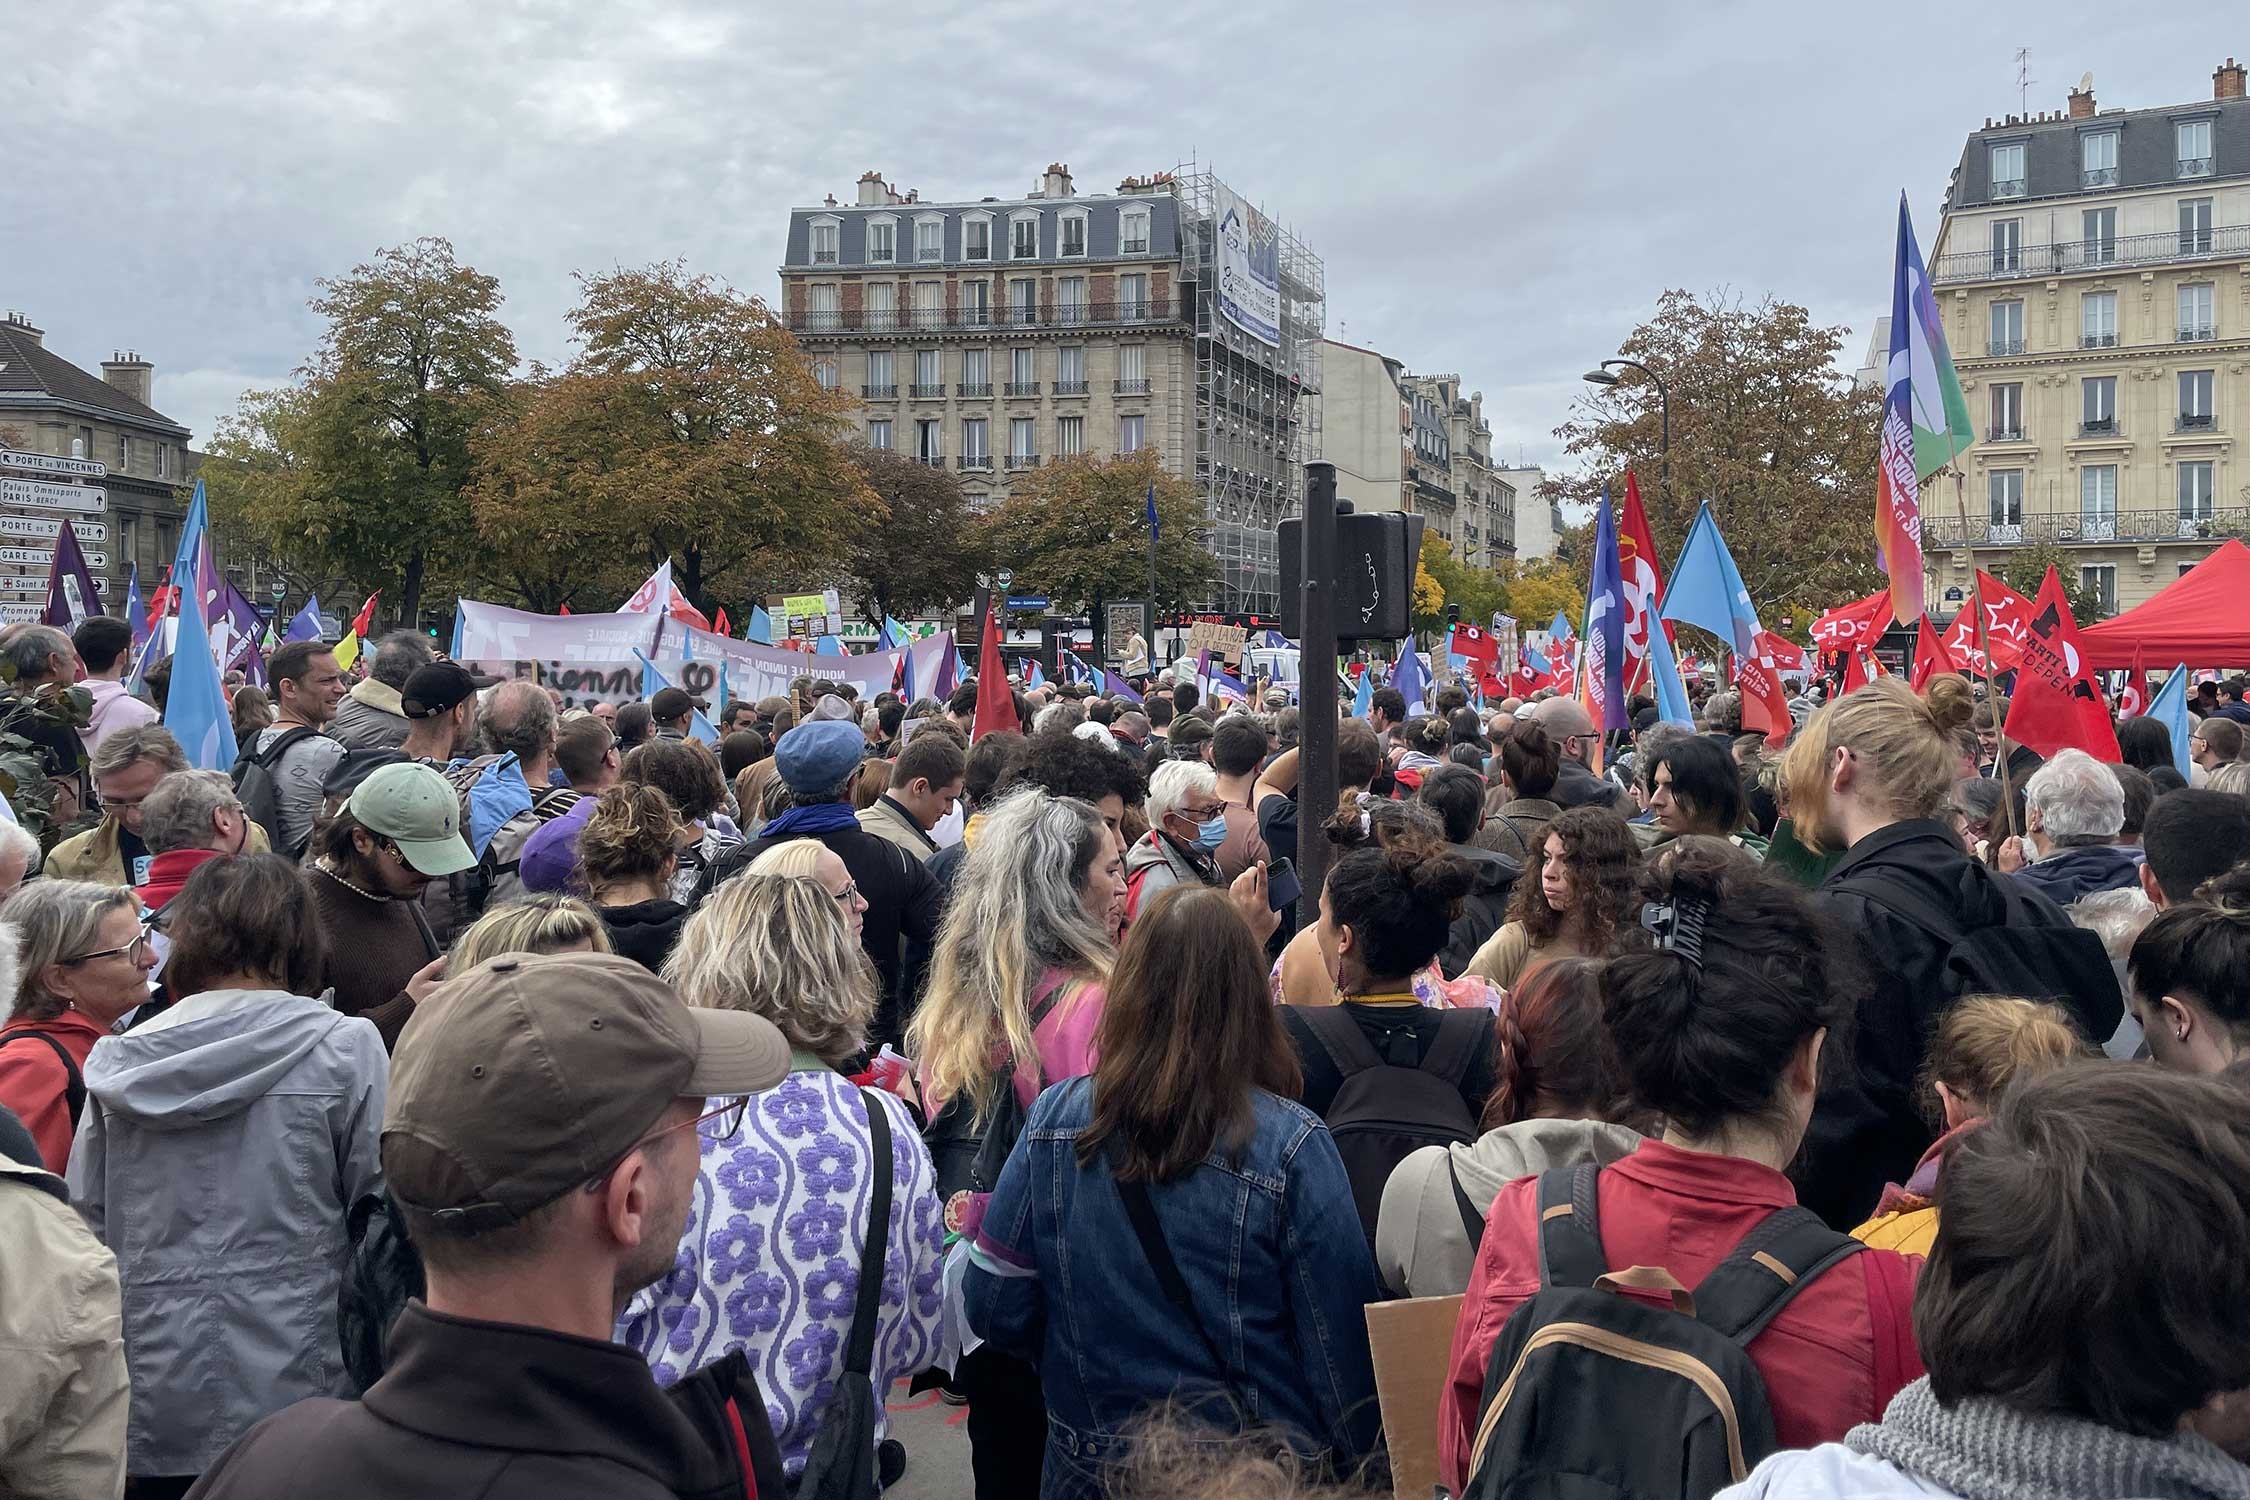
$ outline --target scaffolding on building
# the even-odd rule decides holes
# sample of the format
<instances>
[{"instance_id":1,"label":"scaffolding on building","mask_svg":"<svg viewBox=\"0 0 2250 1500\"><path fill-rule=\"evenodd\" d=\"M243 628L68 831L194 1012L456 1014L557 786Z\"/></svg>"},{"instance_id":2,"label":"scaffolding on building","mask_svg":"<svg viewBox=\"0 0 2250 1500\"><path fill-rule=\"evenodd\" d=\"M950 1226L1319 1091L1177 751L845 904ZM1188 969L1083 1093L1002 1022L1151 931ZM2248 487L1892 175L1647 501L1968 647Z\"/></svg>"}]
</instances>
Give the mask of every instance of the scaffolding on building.
<instances>
[{"instance_id":1,"label":"scaffolding on building","mask_svg":"<svg viewBox=\"0 0 2250 1500\"><path fill-rule=\"evenodd\" d=\"M1220 565L1220 589L1212 603L1224 614L1278 614L1278 522L1301 509L1305 463L1321 457L1321 381L1325 314L1324 263L1271 214L1277 238L1281 336L1278 348L1248 334L1221 315L1217 293L1217 206L1220 193L1233 191L1207 165L1192 160L1174 169L1170 186L1180 208L1182 277L1193 282L1194 382L1176 397L1187 409L1176 414L1176 425L1192 433L1192 474L1204 498L1213 551Z\"/></svg>"}]
</instances>

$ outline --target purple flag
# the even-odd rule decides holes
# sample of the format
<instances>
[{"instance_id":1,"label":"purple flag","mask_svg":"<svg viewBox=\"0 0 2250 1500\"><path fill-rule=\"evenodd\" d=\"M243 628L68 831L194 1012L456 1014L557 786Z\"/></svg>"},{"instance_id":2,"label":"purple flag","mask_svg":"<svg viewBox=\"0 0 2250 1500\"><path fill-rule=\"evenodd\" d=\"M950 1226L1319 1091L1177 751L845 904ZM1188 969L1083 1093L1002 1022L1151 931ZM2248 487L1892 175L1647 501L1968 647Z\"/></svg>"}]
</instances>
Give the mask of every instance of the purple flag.
<instances>
[{"instance_id":1,"label":"purple flag","mask_svg":"<svg viewBox=\"0 0 2250 1500\"><path fill-rule=\"evenodd\" d=\"M203 575L205 595L205 618L214 658L222 672L239 669L247 671L245 664L263 629L264 622L254 606L230 581L207 572Z\"/></svg>"},{"instance_id":2,"label":"purple flag","mask_svg":"<svg viewBox=\"0 0 2250 1500\"><path fill-rule=\"evenodd\" d=\"M51 557L48 597L42 622L69 631L89 617L103 613L99 593L70 521L65 518L56 535Z\"/></svg>"}]
</instances>

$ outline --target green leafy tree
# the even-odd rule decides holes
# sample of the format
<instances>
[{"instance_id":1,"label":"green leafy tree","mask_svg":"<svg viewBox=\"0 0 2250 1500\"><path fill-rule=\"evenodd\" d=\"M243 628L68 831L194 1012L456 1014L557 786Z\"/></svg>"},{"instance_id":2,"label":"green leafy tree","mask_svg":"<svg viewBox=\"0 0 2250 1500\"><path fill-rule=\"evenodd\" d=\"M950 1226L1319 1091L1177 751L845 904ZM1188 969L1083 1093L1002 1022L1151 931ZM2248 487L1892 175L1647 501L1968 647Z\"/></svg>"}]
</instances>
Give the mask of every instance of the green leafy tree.
<instances>
[{"instance_id":1,"label":"green leafy tree","mask_svg":"<svg viewBox=\"0 0 2250 1500\"><path fill-rule=\"evenodd\" d=\"M2054 567L2075 621L2081 628L2105 617L2098 592L2084 581L2077 560L2059 544L2042 541L2017 547L1993 575L2028 599L2036 600L2049 566Z\"/></svg>"},{"instance_id":2,"label":"green leafy tree","mask_svg":"<svg viewBox=\"0 0 2250 1500\"><path fill-rule=\"evenodd\" d=\"M1143 598L1149 588L1149 545L1144 513L1147 491L1154 485L1159 526L1156 580L1160 609L1207 595L1217 582L1216 562L1208 549L1204 503L1190 482L1164 473L1152 450L1103 460L1088 456L1066 458L1016 477L1009 498L986 519L984 545L993 567L1012 569L1014 592L1045 594L1061 606L1090 609L1105 601Z\"/></svg>"},{"instance_id":3,"label":"green leafy tree","mask_svg":"<svg viewBox=\"0 0 2250 1500\"><path fill-rule=\"evenodd\" d=\"M471 477L470 442L518 361L513 336L497 316L502 298L497 280L460 263L447 240L427 238L386 250L342 277L323 281L311 306L326 322L321 345L289 387L245 394L233 415L221 421L202 470L215 520L302 574L343 578L356 590L384 589L400 618L413 620L433 576L460 576L475 566L477 536L463 493Z\"/></svg>"},{"instance_id":4,"label":"green leafy tree","mask_svg":"<svg viewBox=\"0 0 2250 1500\"><path fill-rule=\"evenodd\" d=\"M1872 590L1882 578L1874 561L1873 518L1881 395L1853 384L1836 365L1846 328L1815 325L1805 308L1768 297L1752 306L1726 295L1702 298L1676 289L1662 295L1654 316L1625 339L1621 353L1658 371L1670 389L1670 489L1659 486L1661 414L1655 386L1632 370L1622 371L1620 383L1581 398L1573 417L1555 430L1579 467L1548 482L1549 493L1575 506L1592 508L1606 484L1620 504L1624 471L1635 472L1667 578L1700 502L1707 498L1761 616L1787 605L1799 619ZM1583 589L1591 545L1573 535L1564 553Z\"/></svg>"},{"instance_id":5,"label":"green leafy tree","mask_svg":"<svg viewBox=\"0 0 2250 1500\"><path fill-rule=\"evenodd\" d=\"M1460 620L1473 624L1488 624L1493 613L1505 610L1506 589L1499 577L1489 570L1468 565L1457 558L1450 547L1434 530L1425 529L1418 567L1413 619L1417 630L1433 634L1445 628L1448 609L1457 606ZM1427 610L1421 580L1428 578L1438 594Z\"/></svg>"},{"instance_id":6,"label":"green leafy tree","mask_svg":"<svg viewBox=\"0 0 2250 1500\"><path fill-rule=\"evenodd\" d=\"M1546 629L1559 610L1577 629L1584 615L1585 587L1568 564L1555 557L1528 562L1509 561L1499 570L1506 601L1502 608L1517 619L1522 630Z\"/></svg>"},{"instance_id":7,"label":"green leafy tree","mask_svg":"<svg viewBox=\"0 0 2250 1500\"><path fill-rule=\"evenodd\" d=\"M869 487L888 509L888 520L861 528L849 548L843 576L853 584L865 619L878 625L887 617L968 602L986 568L979 527L954 472L891 451L856 447L851 451Z\"/></svg>"}]
</instances>

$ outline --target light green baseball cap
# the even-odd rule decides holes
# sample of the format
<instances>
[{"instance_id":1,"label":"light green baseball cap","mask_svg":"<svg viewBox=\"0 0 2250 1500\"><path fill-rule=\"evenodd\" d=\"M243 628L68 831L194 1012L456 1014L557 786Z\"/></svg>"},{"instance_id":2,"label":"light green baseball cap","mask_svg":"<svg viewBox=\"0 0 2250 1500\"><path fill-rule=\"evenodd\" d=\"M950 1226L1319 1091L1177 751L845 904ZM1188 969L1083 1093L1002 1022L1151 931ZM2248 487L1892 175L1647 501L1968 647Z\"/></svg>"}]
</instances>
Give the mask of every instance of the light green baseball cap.
<instances>
[{"instance_id":1,"label":"light green baseball cap","mask_svg":"<svg viewBox=\"0 0 2250 1500\"><path fill-rule=\"evenodd\" d=\"M367 776L353 792L347 807L361 826L396 843L408 863L422 875L439 878L474 868L478 859L461 835L458 794L439 772L413 762L383 766Z\"/></svg>"}]
</instances>

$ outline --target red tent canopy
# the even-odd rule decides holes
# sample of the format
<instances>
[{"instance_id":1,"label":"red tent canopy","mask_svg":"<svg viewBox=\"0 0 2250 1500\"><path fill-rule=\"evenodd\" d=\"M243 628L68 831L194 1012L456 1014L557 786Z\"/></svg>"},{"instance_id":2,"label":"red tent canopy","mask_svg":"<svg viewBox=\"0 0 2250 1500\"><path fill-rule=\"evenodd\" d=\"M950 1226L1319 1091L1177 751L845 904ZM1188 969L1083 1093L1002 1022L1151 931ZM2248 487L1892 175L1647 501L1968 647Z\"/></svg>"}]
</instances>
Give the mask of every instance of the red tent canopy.
<instances>
[{"instance_id":1,"label":"red tent canopy","mask_svg":"<svg viewBox=\"0 0 2250 1500\"><path fill-rule=\"evenodd\" d=\"M2080 630L2081 643L2089 665L2097 669L2131 668L2138 649L2148 667L2160 670L2182 661L2191 667L2250 666L2250 547L2231 537L2197 566L2145 602L2113 618Z\"/></svg>"}]
</instances>

